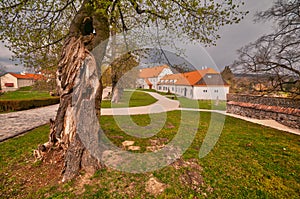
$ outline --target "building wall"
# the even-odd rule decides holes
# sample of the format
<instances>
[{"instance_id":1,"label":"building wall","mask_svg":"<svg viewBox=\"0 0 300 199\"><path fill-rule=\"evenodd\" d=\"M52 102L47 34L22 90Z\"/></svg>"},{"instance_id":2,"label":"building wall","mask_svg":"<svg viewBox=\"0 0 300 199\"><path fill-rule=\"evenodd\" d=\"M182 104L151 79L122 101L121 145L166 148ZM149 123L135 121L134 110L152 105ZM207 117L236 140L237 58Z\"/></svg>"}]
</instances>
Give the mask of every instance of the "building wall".
<instances>
[{"instance_id":1,"label":"building wall","mask_svg":"<svg viewBox=\"0 0 300 199\"><path fill-rule=\"evenodd\" d=\"M195 88L194 86L194 94L193 99L213 100L227 100L227 95L229 92L229 86L208 86L204 87L200 86L196 86Z\"/></svg>"},{"instance_id":2,"label":"building wall","mask_svg":"<svg viewBox=\"0 0 300 199\"><path fill-rule=\"evenodd\" d=\"M158 90L157 84L160 80L162 78L166 75L173 74L171 70L172 69L166 68L156 77L148 78L148 79L152 84L152 89ZM142 78L137 80L137 85L138 89L140 87L144 89L150 89L150 88L144 79L143 80Z\"/></svg>"},{"instance_id":3,"label":"building wall","mask_svg":"<svg viewBox=\"0 0 300 199\"><path fill-rule=\"evenodd\" d=\"M158 81L162 78L167 75L173 74L172 70L170 68L167 68L163 69L163 71L159 74L158 79Z\"/></svg>"},{"instance_id":4,"label":"building wall","mask_svg":"<svg viewBox=\"0 0 300 199\"><path fill-rule=\"evenodd\" d=\"M213 100L219 99L220 100L226 100L226 96L229 92L229 87L225 86L219 86L201 87L187 86L181 85L183 86L177 85L159 85L158 87L158 91L163 92L167 92L169 91L179 96L182 96L190 99Z\"/></svg>"},{"instance_id":5,"label":"building wall","mask_svg":"<svg viewBox=\"0 0 300 199\"><path fill-rule=\"evenodd\" d=\"M17 78L13 76L10 74L6 74L2 76L1 77L1 87L3 91L14 91L18 89L18 83ZM13 83L13 87L6 87L5 84L8 83Z\"/></svg>"},{"instance_id":6,"label":"building wall","mask_svg":"<svg viewBox=\"0 0 300 199\"><path fill-rule=\"evenodd\" d=\"M32 86L34 84L34 80L26 79L18 79L17 83L18 81L18 86L19 88L27 86Z\"/></svg>"},{"instance_id":7,"label":"building wall","mask_svg":"<svg viewBox=\"0 0 300 199\"><path fill-rule=\"evenodd\" d=\"M148 86L145 81L144 79L140 78L141 79L137 79L137 88L147 89L149 88L144 88Z\"/></svg>"}]
</instances>

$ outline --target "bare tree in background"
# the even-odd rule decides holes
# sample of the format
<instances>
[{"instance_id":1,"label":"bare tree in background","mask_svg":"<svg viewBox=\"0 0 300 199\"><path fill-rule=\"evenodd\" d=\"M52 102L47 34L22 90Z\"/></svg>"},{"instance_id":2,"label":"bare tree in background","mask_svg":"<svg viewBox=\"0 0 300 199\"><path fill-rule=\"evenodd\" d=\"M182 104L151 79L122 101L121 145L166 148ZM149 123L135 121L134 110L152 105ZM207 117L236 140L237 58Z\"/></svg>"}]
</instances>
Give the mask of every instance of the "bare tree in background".
<instances>
[{"instance_id":1,"label":"bare tree in background","mask_svg":"<svg viewBox=\"0 0 300 199\"><path fill-rule=\"evenodd\" d=\"M262 79L268 78L268 83L267 88L261 89L262 93L269 93L281 91L296 96L300 95L300 0L277 0L271 8L266 11L257 14L257 21L273 20L276 25L273 33L261 37L254 42L249 44L238 51L240 57L233 63L236 70L241 70L246 73L257 75L257 84Z\"/></svg>"}]
</instances>

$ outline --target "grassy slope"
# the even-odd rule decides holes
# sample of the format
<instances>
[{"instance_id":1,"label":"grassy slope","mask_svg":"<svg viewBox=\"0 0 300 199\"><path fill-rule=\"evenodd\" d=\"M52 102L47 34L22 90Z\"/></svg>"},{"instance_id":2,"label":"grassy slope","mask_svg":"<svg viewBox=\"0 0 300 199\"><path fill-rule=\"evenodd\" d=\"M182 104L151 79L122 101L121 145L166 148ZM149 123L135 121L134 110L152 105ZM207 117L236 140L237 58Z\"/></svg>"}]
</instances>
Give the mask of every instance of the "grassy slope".
<instances>
[{"instance_id":1,"label":"grassy slope","mask_svg":"<svg viewBox=\"0 0 300 199\"><path fill-rule=\"evenodd\" d=\"M142 92L135 92L125 91L119 103L116 104L116 103L111 104L111 101L106 100L102 101L101 107L104 108L109 108L114 107L114 108L133 107L144 106L149 105L155 103L157 100L150 95L146 93ZM129 107L128 104L127 104L129 101Z\"/></svg>"},{"instance_id":2,"label":"grassy slope","mask_svg":"<svg viewBox=\"0 0 300 199\"><path fill-rule=\"evenodd\" d=\"M220 110L226 110L226 101L222 101L220 100L217 105L215 100L193 100L182 97L179 97L178 99L180 102L180 107L185 108L190 108L203 109ZM194 103L197 102L199 103Z\"/></svg>"},{"instance_id":3,"label":"grassy slope","mask_svg":"<svg viewBox=\"0 0 300 199\"><path fill-rule=\"evenodd\" d=\"M16 91L6 92L2 95L0 96L0 100L15 100L32 99L38 99L51 98L51 97L47 91L32 91L32 87L23 87Z\"/></svg>"},{"instance_id":4,"label":"grassy slope","mask_svg":"<svg viewBox=\"0 0 300 199\"><path fill-rule=\"evenodd\" d=\"M203 169L202 175L206 184L213 188L213 192L208 194L209 198L296 198L300 195L300 137L233 118L227 116L224 129L217 144L207 157L197 160ZM5 177L0 179L1 197L38 198L45 196L52 198L76 198L80 197L89 198L155 198L145 192L145 182L149 179L150 173L140 174L133 174L120 172L108 169L98 171L89 184L82 187L74 181L66 184L48 183L48 185L41 185L34 181L29 186L20 179L24 172L26 173L29 166L36 172L36 179L45 178L45 171L39 171L46 166L36 164L32 165L32 151L38 143L42 143L47 139L48 127L43 126L23 136L0 144L0 154L1 176ZM181 183L181 175L186 171L182 169L176 170L172 165L151 173L162 182L169 186L159 198L193 198L193 196L203 197L189 187ZM123 140L133 140L144 150L145 146L149 146L149 140L134 138L126 134L119 129L111 116L102 116L100 122L108 137L117 145L121 146ZM201 113L201 120L198 132L191 146L184 155L184 159L198 158L198 152L207 130L210 119L210 113ZM160 137L172 139L178 129L180 112L170 112L165 127L153 138ZM138 121L142 127L150 123L149 117L141 116L133 116L133 121ZM194 113L190 111L190 117L194 118ZM39 187L38 192L35 187Z\"/></svg>"}]
</instances>

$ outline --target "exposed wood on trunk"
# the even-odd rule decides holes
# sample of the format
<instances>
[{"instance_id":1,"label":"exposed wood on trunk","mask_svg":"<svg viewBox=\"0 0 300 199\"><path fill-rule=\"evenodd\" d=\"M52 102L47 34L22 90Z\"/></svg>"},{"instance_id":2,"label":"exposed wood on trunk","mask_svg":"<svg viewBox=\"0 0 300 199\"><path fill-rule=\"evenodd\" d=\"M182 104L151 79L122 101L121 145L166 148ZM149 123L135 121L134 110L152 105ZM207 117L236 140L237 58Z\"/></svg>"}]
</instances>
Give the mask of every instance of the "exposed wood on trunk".
<instances>
[{"instance_id":1,"label":"exposed wood on trunk","mask_svg":"<svg viewBox=\"0 0 300 199\"><path fill-rule=\"evenodd\" d=\"M94 78L100 76L100 74L92 77L88 75L82 77L82 75L91 73L91 68L94 72L101 73L96 68L100 66L106 51L107 42L109 35L109 27L108 18L102 13L98 13L92 10L87 10L86 4L91 1L85 0L72 22L69 36L65 42L59 63L57 73L57 78L58 92L60 95L60 105L54 122L52 123L48 142L41 146L35 152L36 156L41 159L47 157L47 152L53 148L61 149L63 153L64 163L64 167L62 172L63 176L63 181L67 181L72 179L77 176L80 170L84 170L88 172L93 172L102 166L87 150L83 144L77 131L79 120L76 115L78 112L76 105L77 101L87 90L85 83L89 81L85 78ZM89 84L95 92L92 92L91 99L95 100L95 105L96 113L100 115L100 107L102 91L101 80L92 79L93 84ZM92 27L93 31L89 31ZM92 115L89 117L96 117Z\"/></svg>"}]
</instances>

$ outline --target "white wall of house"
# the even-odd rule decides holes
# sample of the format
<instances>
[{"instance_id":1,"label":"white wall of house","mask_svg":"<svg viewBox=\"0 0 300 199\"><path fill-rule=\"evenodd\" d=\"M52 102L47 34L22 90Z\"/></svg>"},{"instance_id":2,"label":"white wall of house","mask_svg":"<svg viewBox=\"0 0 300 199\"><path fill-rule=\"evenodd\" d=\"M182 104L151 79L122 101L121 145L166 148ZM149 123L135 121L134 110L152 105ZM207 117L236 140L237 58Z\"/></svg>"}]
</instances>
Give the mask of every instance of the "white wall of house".
<instances>
[{"instance_id":1,"label":"white wall of house","mask_svg":"<svg viewBox=\"0 0 300 199\"><path fill-rule=\"evenodd\" d=\"M1 79L1 87L3 91L14 91L22 87L28 86L32 86L34 84L34 80L32 79L19 79L12 75L8 73L0 77ZM8 87L4 85L8 83L11 84L13 84L13 87Z\"/></svg>"},{"instance_id":2,"label":"white wall of house","mask_svg":"<svg viewBox=\"0 0 300 199\"><path fill-rule=\"evenodd\" d=\"M213 100L219 99L220 100L224 100L228 99L226 97L229 92L229 86L198 86L194 87L194 97L193 99Z\"/></svg>"},{"instance_id":3,"label":"white wall of house","mask_svg":"<svg viewBox=\"0 0 300 199\"><path fill-rule=\"evenodd\" d=\"M34 80L32 79L18 79L18 86L19 88L27 86L32 86L34 84Z\"/></svg>"},{"instance_id":4,"label":"white wall of house","mask_svg":"<svg viewBox=\"0 0 300 199\"><path fill-rule=\"evenodd\" d=\"M158 75L158 81L162 78L167 75L173 74L172 70L169 68L164 68L162 72Z\"/></svg>"},{"instance_id":5,"label":"white wall of house","mask_svg":"<svg viewBox=\"0 0 300 199\"><path fill-rule=\"evenodd\" d=\"M158 91L163 92L168 92L168 90L172 93L178 95L178 96L182 96L190 99L213 100L219 99L220 100L226 100L226 97L229 92L229 86L200 86L170 85L158 85Z\"/></svg>"},{"instance_id":6,"label":"white wall of house","mask_svg":"<svg viewBox=\"0 0 300 199\"><path fill-rule=\"evenodd\" d=\"M145 83L144 79L140 78L138 79L137 80L136 84L138 88L143 88L144 87L144 83Z\"/></svg>"},{"instance_id":7,"label":"white wall of house","mask_svg":"<svg viewBox=\"0 0 300 199\"><path fill-rule=\"evenodd\" d=\"M151 83L152 85L152 89L158 90L157 85L157 84L160 80L162 78L167 75L172 74L173 74L172 70L169 68L164 68L160 74L156 77L148 78L148 79ZM142 88L145 89L150 89L149 85L146 83L145 79L141 78L137 80L137 86Z\"/></svg>"},{"instance_id":8,"label":"white wall of house","mask_svg":"<svg viewBox=\"0 0 300 199\"><path fill-rule=\"evenodd\" d=\"M164 68L160 74L156 77L150 78L148 78L151 83L153 84L152 88L156 90L159 88L157 88L157 84L160 80L160 79L167 75L173 74L172 70L169 68Z\"/></svg>"},{"instance_id":9,"label":"white wall of house","mask_svg":"<svg viewBox=\"0 0 300 199\"><path fill-rule=\"evenodd\" d=\"M141 79L138 79L136 83L138 89L139 88L146 89L150 89L149 85L146 83L145 79L139 78Z\"/></svg>"},{"instance_id":10,"label":"white wall of house","mask_svg":"<svg viewBox=\"0 0 300 199\"><path fill-rule=\"evenodd\" d=\"M1 87L3 91L14 91L18 89L18 82L17 78L12 75L8 73L2 76L1 77ZM13 83L13 87L6 87L5 84L8 83Z\"/></svg>"}]
</instances>

